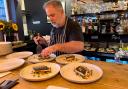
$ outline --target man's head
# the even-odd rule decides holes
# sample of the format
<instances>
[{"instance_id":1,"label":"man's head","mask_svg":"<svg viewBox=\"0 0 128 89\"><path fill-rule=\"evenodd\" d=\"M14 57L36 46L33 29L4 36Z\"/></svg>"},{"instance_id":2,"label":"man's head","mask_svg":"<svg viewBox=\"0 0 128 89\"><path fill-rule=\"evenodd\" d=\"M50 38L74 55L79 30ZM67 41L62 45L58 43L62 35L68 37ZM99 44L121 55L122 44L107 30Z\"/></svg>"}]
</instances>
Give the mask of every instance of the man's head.
<instances>
[{"instance_id":1,"label":"man's head","mask_svg":"<svg viewBox=\"0 0 128 89\"><path fill-rule=\"evenodd\" d=\"M63 26L65 22L65 15L61 2L58 0L50 0L44 4L43 7L46 12L46 13L50 20L52 25L55 27L58 27L56 28Z\"/></svg>"}]
</instances>

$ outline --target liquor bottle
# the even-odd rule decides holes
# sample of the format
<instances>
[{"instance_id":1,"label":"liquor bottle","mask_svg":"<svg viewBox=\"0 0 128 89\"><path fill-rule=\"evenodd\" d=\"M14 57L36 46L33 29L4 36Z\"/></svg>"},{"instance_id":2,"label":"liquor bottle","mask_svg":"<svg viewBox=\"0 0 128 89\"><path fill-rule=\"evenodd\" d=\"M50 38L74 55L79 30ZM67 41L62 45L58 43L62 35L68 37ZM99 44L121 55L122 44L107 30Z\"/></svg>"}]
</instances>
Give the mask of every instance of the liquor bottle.
<instances>
[{"instance_id":1,"label":"liquor bottle","mask_svg":"<svg viewBox=\"0 0 128 89\"><path fill-rule=\"evenodd\" d=\"M85 32L86 27L86 23L84 17L82 20L82 26L81 24L82 32L84 32L85 34L86 30Z\"/></svg>"},{"instance_id":2,"label":"liquor bottle","mask_svg":"<svg viewBox=\"0 0 128 89\"><path fill-rule=\"evenodd\" d=\"M88 34L92 34L94 30L94 26L92 22L92 19L90 17L88 20Z\"/></svg>"}]
</instances>

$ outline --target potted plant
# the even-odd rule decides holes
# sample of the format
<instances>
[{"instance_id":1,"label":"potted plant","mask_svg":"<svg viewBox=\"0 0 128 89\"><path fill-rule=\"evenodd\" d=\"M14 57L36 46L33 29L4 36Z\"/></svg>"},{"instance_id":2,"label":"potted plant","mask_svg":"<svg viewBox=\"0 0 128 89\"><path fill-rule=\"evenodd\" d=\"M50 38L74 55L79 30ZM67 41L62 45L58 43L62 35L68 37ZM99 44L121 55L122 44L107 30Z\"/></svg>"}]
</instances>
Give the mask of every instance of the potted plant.
<instances>
[{"instance_id":1,"label":"potted plant","mask_svg":"<svg viewBox=\"0 0 128 89\"><path fill-rule=\"evenodd\" d=\"M18 33L18 27L16 23L14 23L11 21L8 22L3 20L0 20L0 30L4 36L4 41L6 41L6 39L7 35L10 39L10 37L16 35L14 36L19 36L18 35L17 31ZM17 41L19 39L16 37Z\"/></svg>"}]
</instances>

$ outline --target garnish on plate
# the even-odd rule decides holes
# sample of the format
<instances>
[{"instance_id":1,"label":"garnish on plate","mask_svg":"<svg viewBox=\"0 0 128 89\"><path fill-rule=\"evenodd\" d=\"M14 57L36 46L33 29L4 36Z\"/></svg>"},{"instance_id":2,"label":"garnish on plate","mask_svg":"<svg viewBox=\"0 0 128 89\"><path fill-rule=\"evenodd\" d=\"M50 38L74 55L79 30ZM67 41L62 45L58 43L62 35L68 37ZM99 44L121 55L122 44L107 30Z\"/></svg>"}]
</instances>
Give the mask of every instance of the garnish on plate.
<instances>
[{"instance_id":1,"label":"garnish on plate","mask_svg":"<svg viewBox=\"0 0 128 89\"><path fill-rule=\"evenodd\" d=\"M50 59L50 56L43 57L41 54L38 54L38 59L41 60Z\"/></svg>"},{"instance_id":2,"label":"garnish on plate","mask_svg":"<svg viewBox=\"0 0 128 89\"><path fill-rule=\"evenodd\" d=\"M44 57L39 54L35 54L31 56L27 59L31 59L29 60L33 59L37 59L41 61L47 60L51 58L50 56Z\"/></svg>"},{"instance_id":3,"label":"garnish on plate","mask_svg":"<svg viewBox=\"0 0 128 89\"><path fill-rule=\"evenodd\" d=\"M65 56L64 59L65 60L69 62L76 61L78 61L78 58L75 57L75 55L69 54Z\"/></svg>"},{"instance_id":4,"label":"garnish on plate","mask_svg":"<svg viewBox=\"0 0 128 89\"><path fill-rule=\"evenodd\" d=\"M41 66L37 66L33 67L33 71L32 72L33 76L37 76L40 77L42 75L46 74L51 73L51 68L47 66L43 65Z\"/></svg>"}]
</instances>

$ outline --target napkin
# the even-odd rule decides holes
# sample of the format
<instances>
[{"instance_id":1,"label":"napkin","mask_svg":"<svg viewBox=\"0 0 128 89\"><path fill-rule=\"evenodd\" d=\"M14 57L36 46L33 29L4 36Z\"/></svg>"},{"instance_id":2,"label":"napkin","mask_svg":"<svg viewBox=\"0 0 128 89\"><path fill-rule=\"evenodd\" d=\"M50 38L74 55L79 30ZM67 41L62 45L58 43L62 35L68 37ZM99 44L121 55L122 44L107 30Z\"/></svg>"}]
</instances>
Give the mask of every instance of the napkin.
<instances>
[{"instance_id":1,"label":"napkin","mask_svg":"<svg viewBox=\"0 0 128 89\"><path fill-rule=\"evenodd\" d=\"M0 78L5 76L11 73L12 72L1 72L0 74Z\"/></svg>"},{"instance_id":2,"label":"napkin","mask_svg":"<svg viewBox=\"0 0 128 89\"><path fill-rule=\"evenodd\" d=\"M53 85L49 86L45 89L69 89L71 88L67 88L56 86L51 86Z\"/></svg>"}]
</instances>

